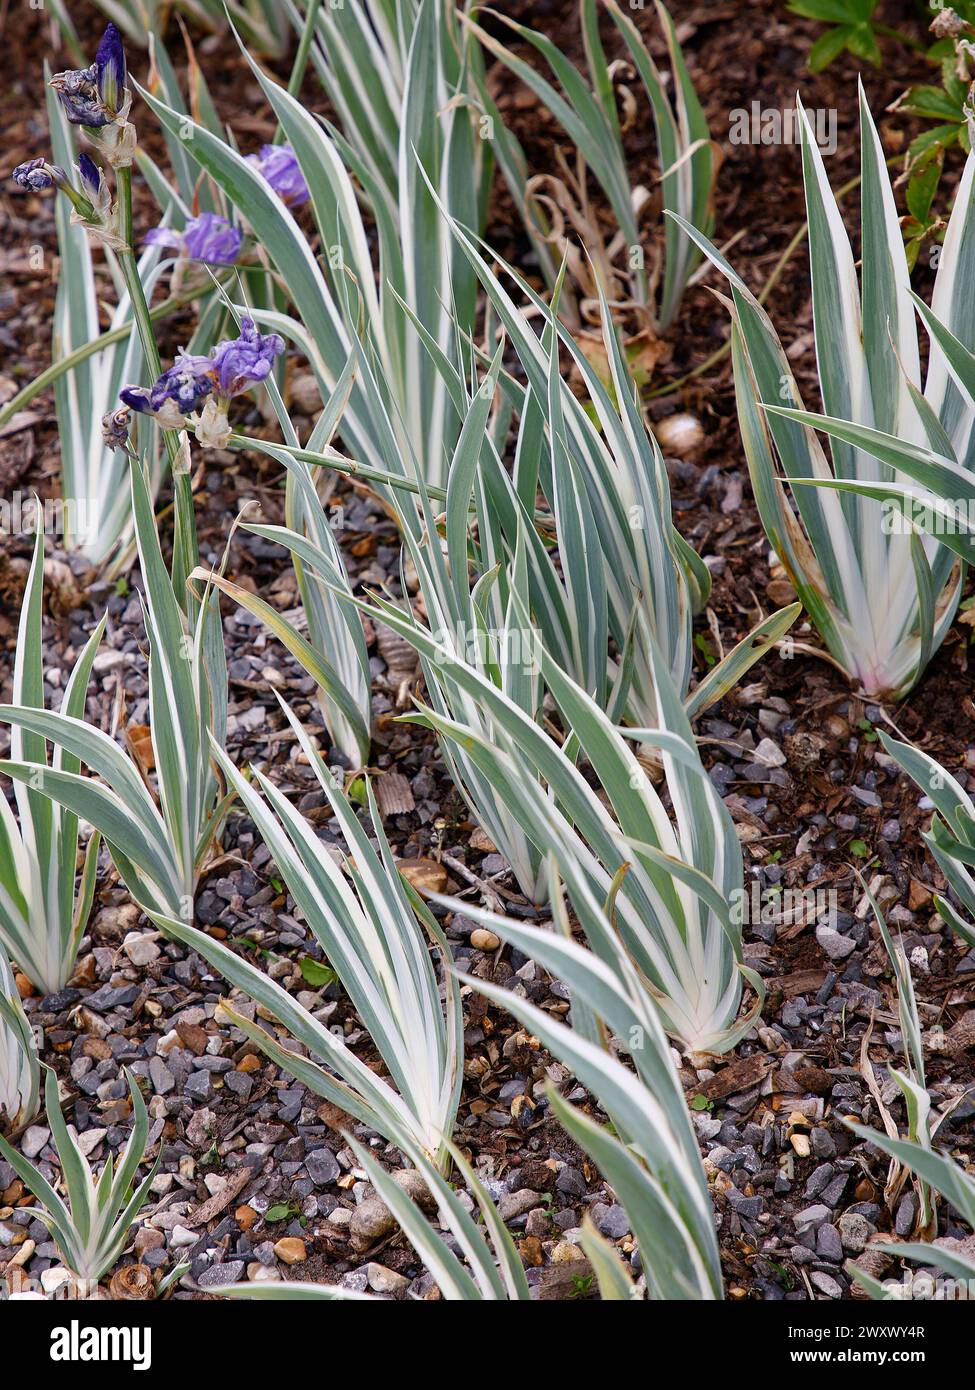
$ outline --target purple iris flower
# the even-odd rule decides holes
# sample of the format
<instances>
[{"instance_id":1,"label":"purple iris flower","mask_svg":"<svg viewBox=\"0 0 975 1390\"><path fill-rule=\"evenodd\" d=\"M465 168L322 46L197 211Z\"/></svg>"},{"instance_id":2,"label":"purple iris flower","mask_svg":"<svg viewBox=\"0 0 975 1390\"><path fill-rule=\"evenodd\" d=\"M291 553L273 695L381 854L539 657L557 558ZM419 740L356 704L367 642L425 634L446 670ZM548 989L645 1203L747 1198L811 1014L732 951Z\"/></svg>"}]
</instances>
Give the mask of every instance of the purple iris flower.
<instances>
[{"instance_id":1,"label":"purple iris flower","mask_svg":"<svg viewBox=\"0 0 975 1390\"><path fill-rule=\"evenodd\" d=\"M11 177L18 186L31 191L41 191L64 184L67 177L64 170L58 166L52 165L42 158L34 158L20 164L13 171Z\"/></svg>"},{"instance_id":2,"label":"purple iris flower","mask_svg":"<svg viewBox=\"0 0 975 1390\"><path fill-rule=\"evenodd\" d=\"M110 198L100 167L86 154L81 153L76 166L81 181L81 192L69 179L64 169L41 158L28 160L16 167L12 174L13 181L23 188L35 192L55 188L67 196L79 217L87 223L96 223L107 208Z\"/></svg>"},{"instance_id":3,"label":"purple iris flower","mask_svg":"<svg viewBox=\"0 0 975 1390\"><path fill-rule=\"evenodd\" d=\"M97 129L113 123L122 110L126 97L127 68L120 32L113 23L109 23L100 42L94 63L88 68L57 73L51 79L51 84L59 99L69 122Z\"/></svg>"},{"instance_id":4,"label":"purple iris flower","mask_svg":"<svg viewBox=\"0 0 975 1390\"><path fill-rule=\"evenodd\" d=\"M151 388L128 386L120 390L120 398L124 404L138 412L162 417L167 427L178 427L168 423L170 419L174 421L198 409L215 388L214 363L208 356L181 353L175 358L173 365L160 376Z\"/></svg>"},{"instance_id":5,"label":"purple iris flower","mask_svg":"<svg viewBox=\"0 0 975 1390\"><path fill-rule=\"evenodd\" d=\"M187 222L183 233L165 227L158 227L149 231L144 239L146 245L156 245L175 249L189 259L215 265L232 265L239 254L242 242L242 233L224 218L210 212L205 212Z\"/></svg>"},{"instance_id":6,"label":"purple iris flower","mask_svg":"<svg viewBox=\"0 0 975 1390\"><path fill-rule=\"evenodd\" d=\"M254 165L284 202L291 207L303 206L309 199L310 192L291 145L263 145L259 152L248 156L248 161Z\"/></svg>"},{"instance_id":7,"label":"purple iris flower","mask_svg":"<svg viewBox=\"0 0 975 1390\"><path fill-rule=\"evenodd\" d=\"M231 432L226 413L230 398L263 381L270 373L275 357L284 350L284 340L277 334L262 335L251 318L244 317L239 337L216 344L207 357L180 352L171 367L161 375L152 387L126 386L119 392L122 402L135 411L153 416L164 429L179 429L186 424L186 417L203 408L196 427L198 441L211 447L223 447Z\"/></svg>"},{"instance_id":8,"label":"purple iris flower","mask_svg":"<svg viewBox=\"0 0 975 1390\"><path fill-rule=\"evenodd\" d=\"M250 317L244 317L241 322L241 331L238 339L221 342L212 350L213 364L218 384L218 393L224 397L230 397L241 393L265 379L271 371L275 357L285 349L283 339L277 334L261 335Z\"/></svg>"}]
</instances>

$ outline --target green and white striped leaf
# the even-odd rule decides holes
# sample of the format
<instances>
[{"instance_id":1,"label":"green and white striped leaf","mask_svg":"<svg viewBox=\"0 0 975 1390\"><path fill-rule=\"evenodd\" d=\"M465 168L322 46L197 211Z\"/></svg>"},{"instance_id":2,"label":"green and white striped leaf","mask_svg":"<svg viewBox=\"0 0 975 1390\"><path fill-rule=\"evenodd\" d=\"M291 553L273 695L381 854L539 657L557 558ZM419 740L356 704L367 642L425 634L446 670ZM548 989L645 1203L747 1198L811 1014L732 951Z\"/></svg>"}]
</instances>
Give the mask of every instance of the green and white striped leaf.
<instances>
[{"instance_id":1,"label":"green and white striped leaf","mask_svg":"<svg viewBox=\"0 0 975 1390\"><path fill-rule=\"evenodd\" d=\"M39 988L49 993L64 987L73 971L77 950L90 910L99 845L97 833L89 839L81 880L76 891L76 867L79 839L78 816L53 804L39 789L47 772L47 733L42 729L21 726L11 719L11 760L35 763L33 779L19 782L15 790L16 818L5 797L0 795L0 944ZM44 538L39 519L34 551L20 614L12 693L16 704L44 718L42 616ZM91 668L106 625L102 618L79 655L65 688L61 709L66 718L83 715ZM77 771L77 759L56 747L52 765L53 773Z\"/></svg>"},{"instance_id":2,"label":"green and white striped leaf","mask_svg":"<svg viewBox=\"0 0 975 1390\"><path fill-rule=\"evenodd\" d=\"M40 1107L40 1065L36 1040L27 1018L5 953L0 948L0 1113L5 1128L15 1132L31 1122Z\"/></svg>"},{"instance_id":3,"label":"green and white striped leaf","mask_svg":"<svg viewBox=\"0 0 975 1390\"><path fill-rule=\"evenodd\" d=\"M459 1096L462 1023L456 986L448 978L444 1002L430 955L431 944L443 959L447 943L430 912L409 894L397 871L370 793L370 809L381 852L377 855L350 805L295 716L282 701L282 707L343 831L350 855L343 874L312 829L263 773L255 769L252 785L216 747L213 754L262 835L298 907L364 1023L398 1091L375 1076L283 991L254 967L192 928L163 927L189 943L235 984L253 995L362 1096L356 1111L398 1143L406 1133L435 1157L451 1130ZM294 1058L282 1050L273 1051L280 1063L295 1071ZM259 1029L254 1040L271 1050Z\"/></svg>"},{"instance_id":4,"label":"green and white striped leaf","mask_svg":"<svg viewBox=\"0 0 975 1390\"><path fill-rule=\"evenodd\" d=\"M118 1159L108 1159L96 1184L92 1169L64 1119L58 1095L58 1083L54 1071L48 1068L45 1085L45 1111L61 1167L61 1180L68 1198L65 1203L35 1165L0 1137L0 1154L14 1169L41 1205L34 1214L48 1227L68 1268L82 1280L96 1282L117 1263L132 1225L146 1199L163 1153L161 1144L154 1164L139 1186L134 1185L139 1167L144 1160L149 1130L147 1109L133 1075L126 1070L134 1117L133 1131Z\"/></svg>"},{"instance_id":5,"label":"green and white striped leaf","mask_svg":"<svg viewBox=\"0 0 975 1390\"><path fill-rule=\"evenodd\" d=\"M861 87L862 271L859 285L848 236L808 119L799 104L818 373L825 416L805 412L790 365L767 314L719 252L687 220L676 219L731 284L732 352L740 424L755 494L766 533L835 659L868 694L900 698L914 685L948 630L960 593L961 574L951 551L968 558L968 543L938 529L946 510L934 501L935 526L884 526L884 507L920 511L925 500L913 484L939 485L964 473L971 455L973 335L950 298L963 266L975 265L975 247L967 195L955 201L930 311L912 294L898 215L880 142ZM914 308L925 321L933 344L923 392ZM816 428L830 434L831 462L816 439ZM798 518L778 476L779 464L790 486ZM967 497L970 479L959 492L940 496ZM971 169L967 166L963 186L971 186Z\"/></svg>"}]
</instances>

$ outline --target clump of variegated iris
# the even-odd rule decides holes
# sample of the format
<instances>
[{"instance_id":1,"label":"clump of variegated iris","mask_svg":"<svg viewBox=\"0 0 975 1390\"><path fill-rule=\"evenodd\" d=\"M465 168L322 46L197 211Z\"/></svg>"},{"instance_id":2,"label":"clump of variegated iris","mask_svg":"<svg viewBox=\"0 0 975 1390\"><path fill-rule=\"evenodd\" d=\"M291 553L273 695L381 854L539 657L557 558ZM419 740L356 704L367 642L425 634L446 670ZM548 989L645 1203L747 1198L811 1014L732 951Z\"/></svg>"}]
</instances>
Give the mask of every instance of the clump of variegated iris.
<instances>
[{"instance_id":1,"label":"clump of variegated iris","mask_svg":"<svg viewBox=\"0 0 975 1390\"><path fill-rule=\"evenodd\" d=\"M248 163L253 165L287 206L294 208L299 207L308 202L310 195L306 181L292 147L286 144L262 146L258 152L248 156Z\"/></svg>"},{"instance_id":2,"label":"clump of variegated iris","mask_svg":"<svg viewBox=\"0 0 975 1390\"><path fill-rule=\"evenodd\" d=\"M151 416L165 429L181 429L192 423L199 443L205 447L224 448L232 432L228 417L230 401L264 381L271 372L275 358L285 349L283 339L277 334L261 334L250 317L243 317L239 337L219 342L207 356L179 353L172 364L151 387L125 386L119 395L124 405L137 412Z\"/></svg>"},{"instance_id":3,"label":"clump of variegated iris","mask_svg":"<svg viewBox=\"0 0 975 1390\"><path fill-rule=\"evenodd\" d=\"M144 244L175 250L180 260L219 266L231 266L239 256L243 239L242 233L225 218L213 212L204 212L188 220L182 232L167 226L159 226L149 231L144 238Z\"/></svg>"},{"instance_id":4,"label":"clump of variegated iris","mask_svg":"<svg viewBox=\"0 0 975 1390\"><path fill-rule=\"evenodd\" d=\"M87 68L56 73L50 82L70 123L79 126L114 169L131 166L136 144L136 130L128 120L132 97L127 82L127 67L121 34L114 23L109 23L104 32L93 63Z\"/></svg>"}]
</instances>

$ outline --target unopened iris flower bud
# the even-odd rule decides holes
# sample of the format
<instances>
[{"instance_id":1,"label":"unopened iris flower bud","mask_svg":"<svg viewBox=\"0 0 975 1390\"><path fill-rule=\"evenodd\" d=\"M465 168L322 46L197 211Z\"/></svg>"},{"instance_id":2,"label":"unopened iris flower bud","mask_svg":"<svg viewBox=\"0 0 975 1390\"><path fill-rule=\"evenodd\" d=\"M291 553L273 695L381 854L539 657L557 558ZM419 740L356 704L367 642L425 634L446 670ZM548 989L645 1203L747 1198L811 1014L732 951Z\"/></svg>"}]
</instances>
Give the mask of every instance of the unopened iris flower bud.
<instances>
[{"instance_id":1,"label":"unopened iris flower bud","mask_svg":"<svg viewBox=\"0 0 975 1390\"><path fill-rule=\"evenodd\" d=\"M88 154L80 153L76 168L79 176L80 188L71 181L63 169L39 158L26 161L13 170L12 179L21 187L33 191L55 188L69 199L72 205L71 222L83 226L92 238L115 249L123 249L124 243L117 234L117 219L110 192L102 170Z\"/></svg>"},{"instance_id":2,"label":"unopened iris flower bud","mask_svg":"<svg viewBox=\"0 0 975 1390\"><path fill-rule=\"evenodd\" d=\"M105 110L117 118L127 98L127 66L121 34L114 23L109 23L105 30L96 53L95 64L99 96Z\"/></svg>"}]
</instances>

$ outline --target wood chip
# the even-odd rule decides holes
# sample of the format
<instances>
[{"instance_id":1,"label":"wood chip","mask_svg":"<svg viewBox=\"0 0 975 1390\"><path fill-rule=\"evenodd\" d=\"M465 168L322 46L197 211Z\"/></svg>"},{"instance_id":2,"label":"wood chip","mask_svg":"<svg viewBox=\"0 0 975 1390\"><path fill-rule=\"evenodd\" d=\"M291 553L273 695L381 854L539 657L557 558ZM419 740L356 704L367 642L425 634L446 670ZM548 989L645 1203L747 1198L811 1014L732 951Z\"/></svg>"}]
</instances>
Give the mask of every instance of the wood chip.
<instances>
[{"instance_id":1,"label":"wood chip","mask_svg":"<svg viewBox=\"0 0 975 1390\"><path fill-rule=\"evenodd\" d=\"M767 982L768 994L778 991L787 999L809 993L814 993L820 989L827 977L827 972L823 970L804 970L786 976L772 977Z\"/></svg>"},{"instance_id":2,"label":"wood chip","mask_svg":"<svg viewBox=\"0 0 975 1390\"><path fill-rule=\"evenodd\" d=\"M183 1224L191 1229L208 1223L225 1209L253 1179L255 1175L254 1170L248 1166L244 1166L226 1180L221 1188L183 1219Z\"/></svg>"},{"instance_id":3,"label":"wood chip","mask_svg":"<svg viewBox=\"0 0 975 1390\"><path fill-rule=\"evenodd\" d=\"M688 1089L710 1101L714 1101L749 1090L760 1083L774 1064L775 1058L767 1054L757 1054L750 1057L737 1059L721 1069L716 1075L703 1082L695 1081Z\"/></svg>"},{"instance_id":4,"label":"wood chip","mask_svg":"<svg viewBox=\"0 0 975 1390\"><path fill-rule=\"evenodd\" d=\"M40 422L44 419L43 415L34 412L22 411L17 413L5 424L0 429L0 438L6 438L25 430Z\"/></svg>"},{"instance_id":5,"label":"wood chip","mask_svg":"<svg viewBox=\"0 0 975 1390\"><path fill-rule=\"evenodd\" d=\"M390 687L396 691L398 705L405 705L409 699L409 688L419 676L419 660L415 650L408 642L383 624L376 624L376 641L381 656L387 667L386 679Z\"/></svg>"},{"instance_id":6,"label":"wood chip","mask_svg":"<svg viewBox=\"0 0 975 1390\"><path fill-rule=\"evenodd\" d=\"M970 1010L963 1015L944 1034L945 1050L951 1054L957 1054L975 1046L975 1011Z\"/></svg>"},{"instance_id":7,"label":"wood chip","mask_svg":"<svg viewBox=\"0 0 975 1390\"><path fill-rule=\"evenodd\" d=\"M376 781L375 789L378 806L382 817L411 812L415 807L415 801L409 781L404 775L393 771L383 773Z\"/></svg>"}]
</instances>

